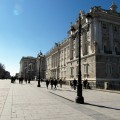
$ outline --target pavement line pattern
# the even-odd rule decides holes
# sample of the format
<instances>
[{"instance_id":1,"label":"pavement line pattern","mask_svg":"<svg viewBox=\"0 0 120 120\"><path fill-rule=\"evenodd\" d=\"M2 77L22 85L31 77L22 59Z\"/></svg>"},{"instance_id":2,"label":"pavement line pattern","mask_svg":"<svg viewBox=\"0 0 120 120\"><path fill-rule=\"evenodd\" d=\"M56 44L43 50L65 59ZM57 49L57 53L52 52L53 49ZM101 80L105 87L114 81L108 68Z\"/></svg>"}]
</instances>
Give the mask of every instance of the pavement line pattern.
<instances>
[{"instance_id":1,"label":"pavement line pattern","mask_svg":"<svg viewBox=\"0 0 120 120\"><path fill-rule=\"evenodd\" d=\"M100 118L104 120L104 119L107 120L115 120L120 119L120 95L118 93L112 92L108 91L110 92L105 92L102 90L103 91L89 90L83 90L84 95L85 99L85 104L81 106L82 105L77 104L77 105L73 103L74 105L72 106L74 109L75 105L76 107L79 111L81 111L87 115L89 116L89 115L93 117L93 118L98 120ZM50 89L46 90L53 94L63 98L70 101L75 101L76 93L77 92L73 90L72 91L70 87L66 86L63 88L62 89L58 87L58 89L54 89L52 90ZM72 103L69 104L71 107ZM67 104L70 102L66 102ZM85 108L85 112L84 110ZM79 108L81 109L78 109ZM111 113L113 114L110 114Z\"/></svg>"},{"instance_id":2,"label":"pavement line pattern","mask_svg":"<svg viewBox=\"0 0 120 120\"><path fill-rule=\"evenodd\" d=\"M103 91L88 90L84 90L83 93L85 100L86 104L77 104L74 102L76 95L76 91L72 90L69 86L63 86L63 88L59 88L51 90L49 86L49 89L46 89L45 82L41 83L41 88L35 86L37 86L37 82L35 81L31 81L31 84L19 84L17 80L15 84L11 84L9 80L7 81L1 81L0 79L0 111L1 109L0 116L0 120L119 120L120 118L120 98L119 94L103 92Z\"/></svg>"},{"instance_id":3,"label":"pavement line pattern","mask_svg":"<svg viewBox=\"0 0 120 120\"><path fill-rule=\"evenodd\" d=\"M5 80L5 84L2 85L0 80L0 120L1 120L1 116L4 110L5 106L7 102L9 92L11 84L10 84L6 81Z\"/></svg>"}]
</instances>

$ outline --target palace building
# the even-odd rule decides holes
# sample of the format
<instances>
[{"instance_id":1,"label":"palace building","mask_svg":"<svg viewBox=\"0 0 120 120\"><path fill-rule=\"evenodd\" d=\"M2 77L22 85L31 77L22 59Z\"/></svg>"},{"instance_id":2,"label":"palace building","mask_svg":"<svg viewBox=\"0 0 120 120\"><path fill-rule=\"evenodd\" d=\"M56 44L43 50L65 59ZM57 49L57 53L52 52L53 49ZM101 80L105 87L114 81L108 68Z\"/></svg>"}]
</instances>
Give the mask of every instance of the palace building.
<instances>
[{"instance_id":1,"label":"palace building","mask_svg":"<svg viewBox=\"0 0 120 120\"><path fill-rule=\"evenodd\" d=\"M120 12L117 11L117 4L116 6L113 2L111 6L110 6L109 10L102 9L101 6L96 6L91 8L88 14L92 16L92 18L89 24L88 24L86 20L86 16L88 13L83 12L85 11L80 11L80 15L81 35L81 66L82 80L87 79L92 87L104 88L104 87L107 82L107 87L109 87L109 89L113 89L114 85L116 89L120 89ZM74 35L71 35L70 30L68 30L68 37L64 40L59 43L55 43L55 45L51 50L47 52L45 56L46 58L46 77L47 79L54 78L58 79L58 78L63 80L67 83L69 83L69 81L74 79L78 79L78 61L79 57L78 56L79 52L78 37L79 33L78 32L79 21L77 19L75 23L71 25L70 29L74 29Z\"/></svg>"}]
</instances>

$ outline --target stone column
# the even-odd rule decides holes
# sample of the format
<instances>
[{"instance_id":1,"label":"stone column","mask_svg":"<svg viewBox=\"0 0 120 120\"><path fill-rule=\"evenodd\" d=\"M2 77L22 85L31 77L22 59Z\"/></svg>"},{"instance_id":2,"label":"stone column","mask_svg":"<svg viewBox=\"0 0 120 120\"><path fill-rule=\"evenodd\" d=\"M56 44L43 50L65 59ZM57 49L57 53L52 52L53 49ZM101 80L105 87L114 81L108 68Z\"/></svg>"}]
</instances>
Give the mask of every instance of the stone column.
<instances>
[{"instance_id":1,"label":"stone column","mask_svg":"<svg viewBox=\"0 0 120 120\"><path fill-rule=\"evenodd\" d=\"M53 58L54 58L52 54L52 61L51 60L52 64L52 69L54 66L54 59Z\"/></svg>"},{"instance_id":2,"label":"stone column","mask_svg":"<svg viewBox=\"0 0 120 120\"><path fill-rule=\"evenodd\" d=\"M103 47L102 34L102 23L103 22L99 21L99 38L98 36L99 41L98 39L99 43L100 53L104 53Z\"/></svg>"},{"instance_id":3,"label":"stone column","mask_svg":"<svg viewBox=\"0 0 120 120\"><path fill-rule=\"evenodd\" d=\"M81 37L81 41L82 45L81 44L82 49L81 52L84 56L85 52L85 48L86 50L85 45L85 40L86 42L85 37L85 33L84 31Z\"/></svg>"},{"instance_id":4,"label":"stone column","mask_svg":"<svg viewBox=\"0 0 120 120\"><path fill-rule=\"evenodd\" d=\"M112 24L109 24L109 38L110 44L110 48L112 52L112 54L115 54L115 52L113 40L113 33Z\"/></svg>"},{"instance_id":5,"label":"stone column","mask_svg":"<svg viewBox=\"0 0 120 120\"><path fill-rule=\"evenodd\" d=\"M92 21L89 28L89 33L90 45L91 49L90 47L91 51L92 52L93 52L93 48L94 38L94 26L93 21Z\"/></svg>"},{"instance_id":6,"label":"stone column","mask_svg":"<svg viewBox=\"0 0 120 120\"><path fill-rule=\"evenodd\" d=\"M71 36L69 41L70 49L70 60L74 59L73 58L73 38Z\"/></svg>"},{"instance_id":7,"label":"stone column","mask_svg":"<svg viewBox=\"0 0 120 120\"><path fill-rule=\"evenodd\" d=\"M98 39L99 38L98 34L99 36L98 31L99 33L98 29L99 25L98 27L98 21L95 17L94 22L94 43L97 43L97 46L95 46L95 51L99 50L98 49L98 41L99 43Z\"/></svg>"},{"instance_id":8,"label":"stone column","mask_svg":"<svg viewBox=\"0 0 120 120\"><path fill-rule=\"evenodd\" d=\"M54 69L55 67L55 53L54 55Z\"/></svg>"},{"instance_id":9,"label":"stone column","mask_svg":"<svg viewBox=\"0 0 120 120\"><path fill-rule=\"evenodd\" d=\"M78 58L79 54L79 50L78 52L79 46L79 42L78 35L75 39L75 50L76 58Z\"/></svg>"}]
</instances>

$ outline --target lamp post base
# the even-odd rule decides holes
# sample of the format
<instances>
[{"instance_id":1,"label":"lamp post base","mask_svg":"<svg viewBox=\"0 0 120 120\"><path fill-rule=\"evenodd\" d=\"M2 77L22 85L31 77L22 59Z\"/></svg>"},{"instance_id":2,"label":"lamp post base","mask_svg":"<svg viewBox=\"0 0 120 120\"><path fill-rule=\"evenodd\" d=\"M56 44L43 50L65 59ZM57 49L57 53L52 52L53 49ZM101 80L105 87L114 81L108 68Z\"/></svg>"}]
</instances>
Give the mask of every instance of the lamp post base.
<instances>
[{"instance_id":1,"label":"lamp post base","mask_svg":"<svg viewBox=\"0 0 120 120\"><path fill-rule=\"evenodd\" d=\"M77 96L75 100L76 102L77 103L84 104L84 98L81 96L82 97L78 96Z\"/></svg>"},{"instance_id":2,"label":"lamp post base","mask_svg":"<svg viewBox=\"0 0 120 120\"><path fill-rule=\"evenodd\" d=\"M76 100L75 98L76 103L84 104L84 97L82 95L82 84L78 84L77 87L77 95Z\"/></svg>"}]
</instances>

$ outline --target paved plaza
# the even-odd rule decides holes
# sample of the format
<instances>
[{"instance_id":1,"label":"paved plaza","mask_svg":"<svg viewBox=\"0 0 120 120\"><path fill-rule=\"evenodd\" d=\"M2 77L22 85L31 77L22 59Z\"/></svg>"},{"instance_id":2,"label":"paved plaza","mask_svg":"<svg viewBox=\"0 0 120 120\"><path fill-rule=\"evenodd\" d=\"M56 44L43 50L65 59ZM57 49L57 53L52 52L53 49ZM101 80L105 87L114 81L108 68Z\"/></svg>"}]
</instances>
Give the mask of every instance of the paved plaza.
<instances>
[{"instance_id":1,"label":"paved plaza","mask_svg":"<svg viewBox=\"0 0 120 120\"><path fill-rule=\"evenodd\" d=\"M0 80L0 120L120 120L120 93L118 92L107 91L95 90L91 90L83 89L83 94L85 102L85 104L79 104L75 103L76 91L70 88L72 87L64 85L63 85L62 89L58 86L57 90L53 89L54 90L51 90L49 85L49 89L46 89L45 82L41 83L41 87L36 87L38 82L34 81L33 81L29 84L22 83L24 84L20 85L17 80L15 84L14 84L9 81L11 80Z\"/></svg>"}]
</instances>

